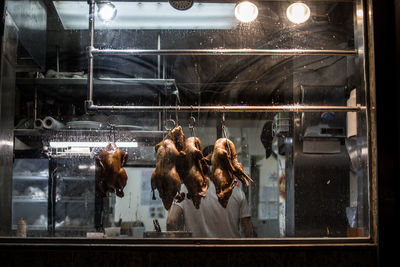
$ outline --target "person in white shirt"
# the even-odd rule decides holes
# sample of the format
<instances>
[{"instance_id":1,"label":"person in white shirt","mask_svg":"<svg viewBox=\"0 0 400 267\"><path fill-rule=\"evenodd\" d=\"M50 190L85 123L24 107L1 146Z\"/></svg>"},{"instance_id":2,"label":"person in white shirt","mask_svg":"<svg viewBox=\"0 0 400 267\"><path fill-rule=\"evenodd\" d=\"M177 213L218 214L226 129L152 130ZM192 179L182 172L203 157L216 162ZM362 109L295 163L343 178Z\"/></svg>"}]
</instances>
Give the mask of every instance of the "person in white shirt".
<instances>
[{"instance_id":1,"label":"person in white shirt","mask_svg":"<svg viewBox=\"0 0 400 267\"><path fill-rule=\"evenodd\" d=\"M167 231L174 231L178 230L179 219L183 215L185 231L192 231L192 237L211 238L241 238L241 229L243 237L252 237L256 236L252 226L250 215L250 210L244 193L237 185L233 190L226 209L222 207L218 200L213 182L210 179L206 197L202 198L199 209L196 209L192 201L186 198L180 203L174 202L169 211L167 222ZM187 189L183 185L182 192L186 193Z\"/></svg>"}]
</instances>

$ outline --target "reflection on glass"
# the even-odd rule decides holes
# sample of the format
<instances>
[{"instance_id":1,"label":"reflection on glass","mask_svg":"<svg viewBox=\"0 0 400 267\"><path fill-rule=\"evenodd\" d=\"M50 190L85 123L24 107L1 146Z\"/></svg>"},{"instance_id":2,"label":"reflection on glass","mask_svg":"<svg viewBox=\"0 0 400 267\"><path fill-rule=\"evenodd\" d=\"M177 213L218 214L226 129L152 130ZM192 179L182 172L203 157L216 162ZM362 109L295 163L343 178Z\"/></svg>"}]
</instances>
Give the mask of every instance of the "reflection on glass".
<instances>
[{"instance_id":1,"label":"reflection on glass","mask_svg":"<svg viewBox=\"0 0 400 267\"><path fill-rule=\"evenodd\" d=\"M306 4L302 3L292 3L287 9L286 13L289 20L294 23L298 24L303 23L309 19L311 13L309 8Z\"/></svg>"},{"instance_id":2,"label":"reflection on glass","mask_svg":"<svg viewBox=\"0 0 400 267\"><path fill-rule=\"evenodd\" d=\"M298 26L287 20L286 9L293 3L284 1L259 1L250 14L258 13L252 23L240 23L235 17L235 2L214 3L199 1L186 11L175 10L168 2L114 2L119 14L111 21L104 23L96 16L94 48L101 49L168 51L163 54L104 54L94 56L92 73L88 67L87 48L90 42L88 30L88 7L86 1L54 1L56 10L48 13L47 21L57 21L46 26L46 47L39 51L45 55L46 65L42 72L19 71L15 82L18 89L14 121L15 174L13 178L11 235L15 235L16 225L22 216L26 222L28 236L102 236L106 233L131 238L156 237L217 237L218 227L204 235L192 224L200 213L205 216L202 221L210 227L228 219L226 214L230 212L236 223L227 222L233 235L226 238L249 237L269 238L302 237L345 237L369 235L369 170L366 114L364 110L367 94L361 80L363 68L355 53L325 54L325 50L354 51L354 5L352 1L311 1L307 6L292 6L289 10ZM202 142L192 159L189 151L166 157L169 165L175 158L175 168L181 168L177 159L193 160L183 164L187 169L169 176L180 182L173 193L187 193L181 204L170 198L172 209L166 210L159 188L151 178L159 162L156 152L163 144L162 139L176 126L181 126L186 140L195 136ZM89 75L93 73L93 104L102 106L142 107L142 112L86 112L87 87ZM223 49L290 51L294 49L319 49L321 54L221 54L200 52ZM186 180L189 162L195 171L202 171L201 182L207 175L209 184L203 183L196 195ZM227 197L226 203L218 198L218 181L210 182L217 169L222 169L231 183L219 197ZM18 52L18 60L26 58L28 52L35 59L33 42L20 43L25 49ZM216 142L221 138L228 138L234 146L219 145L220 159L213 158ZM127 158L103 151L111 142L116 144ZM33 158L47 163L39 172L31 166ZM283 108L275 111L250 111L254 106ZM316 108L311 112L298 112L292 109L294 105ZM37 197L26 210L22 201L24 196ZM195 164L200 151L206 159L208 166ZM235 178L245 177L244 173L254 180L247 186ZM239 111L229 112L215 109L228 106L241 107ZM183 49L201 51L196 54L187 53L173 54ZM182 151L184 146L172 137L175 148ZM56 124L43 124L46 118L53 118ZM25 169L20 167L20 160L30 163ZM303 23L309 15L313 10L313 19ZM17 23L22 31L31 29ZM325 110L326 107L336 107L342 110ZM360 110L347 111L359 104ZM191 110L180 110L181 106L192 107ZM211 105L215 110L200 110ZM175 151L172 145L163 152ZM234 149L237 159L232 164ZM158 224L162 232L154 231ZM34 225L40 226L41 230L34 230Z\"/></svg>"},{"instance_id":3,"label":"reflection on glass","mask_svg":"<svg viewBox=\"0 0 400 267\"><path fill-rule=\"evenodd\" d=\"M251 22L257 18L258 14L258 9L256 5L250 2L246 1L245 1L237 4L235 8L235 17L240 21L246 23Z\"/></svg>"}]
</instances>

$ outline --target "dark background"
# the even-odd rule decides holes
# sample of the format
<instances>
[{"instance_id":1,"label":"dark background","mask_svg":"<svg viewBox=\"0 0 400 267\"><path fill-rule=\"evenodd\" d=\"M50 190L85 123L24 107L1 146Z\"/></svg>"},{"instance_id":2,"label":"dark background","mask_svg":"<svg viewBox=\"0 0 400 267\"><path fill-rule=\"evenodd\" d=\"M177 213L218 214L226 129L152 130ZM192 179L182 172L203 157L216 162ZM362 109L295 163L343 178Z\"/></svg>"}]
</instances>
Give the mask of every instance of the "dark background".
<instances>
[{"instance_id":1,"label":"dark background","mask_svg":"<svg viewBox=\"0 0 400 267\"><path fill-rule=\"evenodd\" d=\"M398 225L396 218L399 202L399 167L400 135L399 131L400 99L400 0L373 0L373 7L375 42L375 56L378 154L379 231L379 245L378 256L374 247L344 246L336 246L321 248L299 246L295 248L264 247L254 248L249 247L235 248L195 248L173 247L165 248L156 246L151 248L107 247L98 248L90 247L84 249L74 246L59 248L52 246L37 248L28 246L17 248L0 243L0 266L141 266L240 266L254 264L261 266L377 266L396 266L399 250L396 251L399 234ZM4 1L0 2L0 11L2 11Z\"/></svg>"},{"instance_id":2,"label":"dark background","mask_svg":"<svg viewBox=\"0 0 400 267\"><path fill-rule=\"evenodd\" d=\"M392 266L398 259L394 250L400 233L396 229L398 225L396 218L399 202L399 153L400 149L399 137L399 123L400 107L399 103L400 99L399 95L400 83L400 1L373 0L374 11L375 51L376 73L376 93L377 111L378 159L378 183L379 205L379 257L381 266Z\"/></svg>"}]
</instances>

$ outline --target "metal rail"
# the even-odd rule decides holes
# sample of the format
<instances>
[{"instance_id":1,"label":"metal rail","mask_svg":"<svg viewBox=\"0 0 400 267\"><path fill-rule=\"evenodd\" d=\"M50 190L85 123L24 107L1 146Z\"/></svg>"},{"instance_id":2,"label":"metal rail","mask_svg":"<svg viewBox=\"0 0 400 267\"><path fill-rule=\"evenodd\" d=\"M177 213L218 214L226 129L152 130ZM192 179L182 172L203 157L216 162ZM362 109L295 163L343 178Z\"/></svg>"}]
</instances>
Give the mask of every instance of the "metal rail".
<instances>
[{"instance_id":1,"label":"metal rail","mask_svg":"<svg viewBox=\"0 0 400 267\"><path fill-rule=\"evenodd\" d=\"M88 0L89 8L89 31L90 43L87 49L88 52L89 64L87 87L87 98L85 105L87 112L143 112L195 112L271 112L326 112L330 111L337 112L356 112L365 110L364 106L349 107L345 106L312 106L294 105L272 106L99 106L93 104L93 57L105 55L152 55L157 56L180 55L258 55L264 56L271 55L277 55L281 56L286 55L290 56L305 55L351 56L358 55L358 49L342 50L328 50L306 49L98 49L94 47L94 22L95 0Z\"/></svg>"},{"instance_id":2,"label":"metal rail","mask_svg":"<svg viewBox=\"0 0 400 267\"><path fill-rule=\"evenodd\" d=\"M87 101L86 110L89 112L154 112L158 111L173 112L215 112L232 113L251 112L255 113L272 112L358 112L367 110L365 106L316 106L294 105L266 106L98 106L91 103L93 102Z\"/></svg>"},{"instance_id":3,"label":"metal rail","mask_svg":"<svg viewBox=\"0 0 400 267\"><path fill-rule=\"evenodd\" d=\"M91 46L88 48L89 56L121 55L162 55L166 56L171 55L238 55L236 56L245 55L281 55L279 56L286 55L290 56L303 55L312 55L345 56L354 56L358 54L358 51L356 49L348 50L329 50L307 49L98 49Z\"/></svg>"}]
</instances>

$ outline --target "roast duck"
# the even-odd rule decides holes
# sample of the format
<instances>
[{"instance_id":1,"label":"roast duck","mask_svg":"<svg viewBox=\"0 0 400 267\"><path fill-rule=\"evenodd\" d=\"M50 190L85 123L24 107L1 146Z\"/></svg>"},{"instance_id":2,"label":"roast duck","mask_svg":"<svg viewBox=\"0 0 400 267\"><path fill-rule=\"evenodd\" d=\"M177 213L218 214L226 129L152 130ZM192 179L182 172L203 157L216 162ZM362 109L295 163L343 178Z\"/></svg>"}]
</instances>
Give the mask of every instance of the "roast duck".
<instances>
[{"instance_id":1,"label":"roast duck","mask_svg":"<svg viewBox=\"0 0 400 267\"><path fill-rule=\"evenodd\" d=\"M217 196L220 203L224 208L226 208L233 189L237 183L235 177L237 177L245 186L249 186L249 181L254 182L245 172L242 165L238 160L235 147L232 141L226 138L220 138L215 142L214 149L211 160L212 168L212 173L211 178L214 184L215 184Z\"/></svg>"},{"instance_id":2,"label":"roast duck","mask_svg":"<svg viewBox=\"0 0 400 267\"><path fill-rule=\"evenodd\" d=\"M162 141L155 146L156 154L156 167L151 177L151 185L153 193L153 199L155 199L155 189L157 189L164 206L168 211L175 197L180 201L184 199L184 193L180 194L181 183L181 179L177 169L177 163L179 159L181 166L183 161L182 159L185 154L183 150L185 143L185 138L181 127L179 126L168 133Z\"/></svg>"},{"instance_id":3,"label":"roast duck","mask_svg":"<svg viewBox=\"0 0 400 267\"><path fill-rule=\"evenodd\" d=\"M115 192L118 197L122 198L124 195L123 189L126 186L128 177L125 171L122 167L126 162L128 157L128 153L123 151L117 147L115 143L109 143L105 148L101 150L99 155L96 158L97 163L99 166L96 171L96 183L99 190L105 195L109 192Z\"/></svg>"},{"instance_id":4,"label":"roast duck","mask_svg":"<svg viewBox=\"0 0 400 267\"><path fill-rule=\"evenodd\" d=\"M153 194L153 199L155 199L155 189L157 189L165 207L168 211L171 206L174 199L181 201L185 198L184 193L180 193L181 184L184 183L188 191L187 198L192 200L195 207L199 209L201 198L205 197L209 184L208 180L210 175L206 158L202 155L202 146L199 138L195 137L191 137L186 140L181 127L179 126L168 133L162 141L156 145L156 167L151 177L151 183ZM221 138L216 141L213 154L210 154L212 166L211 178L215 185L219 202L225 209L236 183L236 177L247 187L250 181L254 181L245 173L241 164L238 160L234 144L228 138Z\"/></svg>"},{"instance_id":5,"label":"roast duck","mask_svg":"<svg viewBox=\"0 0 400 267\"><path fill-rule=\"evenodd\" d=\"M201 198L206 196L206 192L208 188L209 182L208 183L209 167L203 155L202 150L202 146L199 138L195 137L191 137L187 139L186 138L184 151L185 153L184 163L182 167L181 174L182 179L188 191L187 198L192 200L195 208L199 209Z\"/></svg>"}]
</instances>

